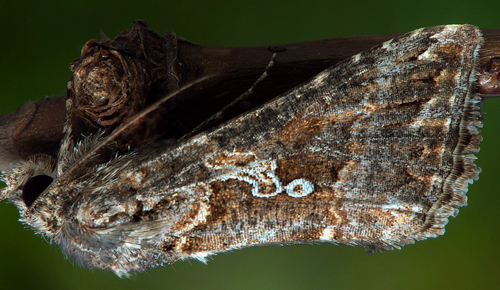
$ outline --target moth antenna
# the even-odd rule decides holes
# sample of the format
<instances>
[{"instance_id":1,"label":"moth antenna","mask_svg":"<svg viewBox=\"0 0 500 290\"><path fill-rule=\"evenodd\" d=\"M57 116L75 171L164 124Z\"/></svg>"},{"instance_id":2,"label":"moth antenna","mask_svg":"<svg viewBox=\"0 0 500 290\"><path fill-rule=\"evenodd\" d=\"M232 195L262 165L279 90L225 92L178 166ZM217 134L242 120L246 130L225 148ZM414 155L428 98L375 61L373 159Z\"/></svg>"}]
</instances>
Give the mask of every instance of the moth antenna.
<instances>
[{"instance_id":1,"label":"moth antenna","mask_svg":"<svg viewBox=\"0 0 500 290\"><path fill-rule=\"evenodd\" d=\"M220 119L227 110L234 106L236 103L240 102L245 99L252 95L254 91L258 84L262 82L268 75L270 68L274 65L277 54L275 51L272 56L270 61L261 75L247 91L242 94L216 113L198 125L192 130L188 133L181 137L180 140L186 139L200 132L201 129L205 127L209 124L215 121Z\"/></svg>"},{"instance_id":2,"label":"moth antenna","mask_svg":"<svg viewBox=\"0 0 500 290\"><path fill-rule=\"evenodd\" d=\"M119 127L114 130L111 134L103 138L101 142L81 156L78 163L74 164L65 171L62 175L67 175L72 173L82 164L86 162L95 155L98 151L104 147L117 136L132 125L139 121L148 114L154 111L164 103L172 98L177 95L193 86L202 82L208 79L213 76L209 76L203 77L189 84L188 84L169 94L152 104L144 110L137 114L127 122L123 124Z\"/></svg>"}]
</instances>

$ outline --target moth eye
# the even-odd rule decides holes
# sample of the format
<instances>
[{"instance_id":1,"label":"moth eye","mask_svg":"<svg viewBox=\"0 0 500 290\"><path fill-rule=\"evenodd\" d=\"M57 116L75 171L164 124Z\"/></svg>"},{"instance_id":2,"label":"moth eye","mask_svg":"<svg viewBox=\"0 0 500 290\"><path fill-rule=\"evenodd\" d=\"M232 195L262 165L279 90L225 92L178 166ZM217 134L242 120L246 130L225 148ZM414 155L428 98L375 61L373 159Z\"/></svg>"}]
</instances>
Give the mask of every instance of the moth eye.
<instances>
[{"instance_id":1,"label":"moth eye","mask_svg":"<svg viewBox=\"0 0 500 290\"><path fill-rule=\"evenodd\" d=\"M21 197L28 208L30 207L40 194L52 183L53 179L51 176L45 175L36 175L29 179L25 184L23 188Z\"/></svg>"}]
</instances>

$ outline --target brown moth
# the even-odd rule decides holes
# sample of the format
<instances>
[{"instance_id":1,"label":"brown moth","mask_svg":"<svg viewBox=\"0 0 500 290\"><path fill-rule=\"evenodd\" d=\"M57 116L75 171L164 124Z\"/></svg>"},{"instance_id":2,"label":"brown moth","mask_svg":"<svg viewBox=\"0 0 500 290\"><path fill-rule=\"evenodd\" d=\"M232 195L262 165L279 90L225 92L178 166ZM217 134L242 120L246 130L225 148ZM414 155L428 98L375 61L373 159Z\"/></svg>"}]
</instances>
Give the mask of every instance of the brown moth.
<instances>
[{"instance_id":1,"label":"brown moth","mask_svg":"<svg viewBox=\"0 0 500 290\"><path fill-rule=\"evenodd\" d=\"M118 111L110 112L106 120L87 108L91 104L105 105L122 99L115 97L123 91L81 94L89 78L112 82L124 79L123 72L109 71L109 75L84 73L85 62L74 62L75 75L69 86L72 95L66 100L67 118L57 159L44 155L33 156L15 168L2 173L7 186L0 195L19 208L22 222L60 246L64 253L87 267L110 270L120 275L186 259L204 260L217 253L260 245L324 242L360 245L369 251L388 250L442 234L449 217L457 215L459 207L465 205L467 185L478 178L479 169L473 163L481 138L478 134L482 124L481 98L474 93L479 48L483 40L478 29L467 25L450 25L417 30L356 55L281 96L220 126L177 141L156 141L124 152L113 147L126 145L128 137L119 130L147 122L142 117L155 112L155 104L135 113L141 118L129 119ZM71 135L77 114L102 129L79 140ZM124 62L133 73L125 77L141 77L141 68L126 62L126 58L115 50L98 55ZM127 92L140 95L141 89L129 88Z\"/></svg>"}]
</instances>

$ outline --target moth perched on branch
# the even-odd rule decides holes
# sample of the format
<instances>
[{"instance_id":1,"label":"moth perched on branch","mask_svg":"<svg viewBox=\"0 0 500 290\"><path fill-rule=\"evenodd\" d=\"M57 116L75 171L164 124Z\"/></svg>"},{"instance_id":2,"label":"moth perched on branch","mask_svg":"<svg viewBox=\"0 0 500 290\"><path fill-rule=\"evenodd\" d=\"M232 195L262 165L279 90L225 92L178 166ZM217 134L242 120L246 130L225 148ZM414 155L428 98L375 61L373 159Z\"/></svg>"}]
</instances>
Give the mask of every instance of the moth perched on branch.
<instances>
[{"instance_id":1,"label":"moth perched on branch","mask_svg":"<svg viewBox=\"0 0 500 290\"><path fill-rule=\"evenodd\" d=\"M362 246L369 251L398 248L409 243L442 234L449 217L457 214L466 201L467 185L477 178L480 170L472 163L479 148L483 97L498 94L498 66L495 31L487 32L485 46L480 30L470 25L452 25L422 29L403 35L352 38L261 48L228 48L202 47L178 38L172 33L160 37L139 20L130 31L125 31L112 41L106 38L87 42L80 57L71 64L72 75L66 95L52 100L30 103L12 114L2 117L0 165L7 185L0 198L9 200L18 207L23 222L58 244L64 252L85 266L111 270L118 274L145 270L181 259L204 259L216 253L258 245L328 242ZM227 113L211 122L204 122L251 87L253 95L231 106ZM314 48L322 52L311 58L305 52ZM264 71L269 76L264 80L252 85ZM273 53L277 55L273 64L266 69Z\"/></svg>"}]
</instances>

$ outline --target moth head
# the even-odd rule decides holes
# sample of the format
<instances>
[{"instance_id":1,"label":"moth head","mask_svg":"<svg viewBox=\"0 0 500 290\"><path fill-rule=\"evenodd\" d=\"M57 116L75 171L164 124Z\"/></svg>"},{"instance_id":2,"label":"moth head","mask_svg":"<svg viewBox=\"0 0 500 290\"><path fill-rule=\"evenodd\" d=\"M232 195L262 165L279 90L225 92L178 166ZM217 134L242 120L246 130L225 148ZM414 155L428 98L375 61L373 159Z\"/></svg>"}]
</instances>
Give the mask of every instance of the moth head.
<instances>
[{"instance_id":1,"label":"moth head","mask_svg":"<svg viewBox=\"0 0 500 290\"><path fill-rule=\"evenodd\" d=\"M73 258L77 263L88 267L105 268L117 258L115 249L127 242L120 239L113 229L114 223L107 220L112 214L120 215L121 205L120 196L113 196L113 192L103 190L110 187L110 182L114 182L119 172L106 171L105 163L92 163L87 169L68 174L69 168L80 165L81 156L85 154L86 150L91 150L99 142L99 138L90 137L71 146L71 150L63 150L65 146L61 148L59 159L56 160L50 156L41 154L32 156L12 169L3 173L2 179L8 186L0 191L0 201L7 200L18 208L20 215L20 221L39 234L49 238L51 242L59 245L64 254ZM110 230L101 225L106 222L110 223ZM100 195L101 191L111 196ZM122 164L119 157L115 162ZM101 190L92 190L96 186ZM160 230L156 224L155 230ZM122 223L117 221L118 227Z\"/></svg>"},{"instance_id":2,"label":"moth head","mask_svg":"<svg viewBox=\"0 0 500 290\"><path fill-rule=\"evenodd\" d=\"M1 192L0 197L0 201L7 199L17 207L21 217L21 221L40 233L46 234L52 232L47 230L55 226L53 218L58 210L57 202L51 202L43 201L56 177L56 161L50 156L42 154L32 156L20 164L9 172L5 172L1 179L8 185Z\"/></svg>"}]
</instances>

